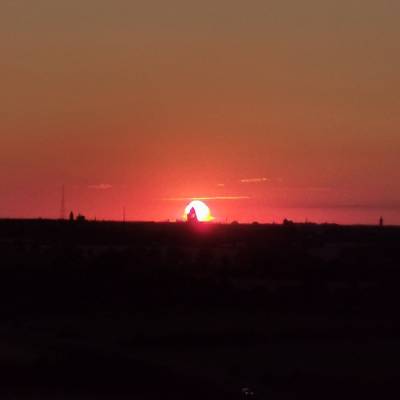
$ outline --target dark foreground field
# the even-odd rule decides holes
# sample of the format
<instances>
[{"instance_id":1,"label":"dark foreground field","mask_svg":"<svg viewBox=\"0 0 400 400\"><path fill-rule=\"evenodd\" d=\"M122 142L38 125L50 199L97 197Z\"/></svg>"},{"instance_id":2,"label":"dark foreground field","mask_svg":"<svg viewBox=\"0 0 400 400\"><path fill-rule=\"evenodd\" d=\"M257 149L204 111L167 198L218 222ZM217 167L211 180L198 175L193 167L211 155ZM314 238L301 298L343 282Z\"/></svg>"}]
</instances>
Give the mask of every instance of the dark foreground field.
<instances>
[{"instance_id":1,"label":"dark foreground field","mask_svg":"<svg viewBox=\"0 0 400 400\"><path fill-rule=\"evenodd\" d=\"M139 224L39 221L0 221L0 399L277 399L398 398L400 394L400 228L322 226L318 225L227 225Z\"/></svg>"}]
</instances>

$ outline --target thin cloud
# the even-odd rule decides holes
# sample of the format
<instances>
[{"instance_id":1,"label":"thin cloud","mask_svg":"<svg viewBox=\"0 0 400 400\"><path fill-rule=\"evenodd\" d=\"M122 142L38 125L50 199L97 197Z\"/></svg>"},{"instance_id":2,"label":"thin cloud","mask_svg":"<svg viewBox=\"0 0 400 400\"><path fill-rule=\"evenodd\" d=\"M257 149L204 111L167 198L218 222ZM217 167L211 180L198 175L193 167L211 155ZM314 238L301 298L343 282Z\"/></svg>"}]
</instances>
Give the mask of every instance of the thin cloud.
<instances>
[{"instance_id":1,"label":"thin cloud","mask_svg":"<svg viewBox=\"0 0 400 400\"><path fill-rule=\"evenodd\" d=\"M112 186L111 184L107 184L101 183L102 184L89 185L88 188L94 190L108 190L112 188Z\"/></svg>"},{"instance_id":2,"label":"thin cloud","mask_svg":"<svg viewBox=\"0 0 400 400\"><path fill-rule=\"evenodd\" d=\"M329 187L306 187L305 190L316 192L329 192L333 191L333 188Z\"/></svg>"},{"instance_id":3,"label":"thin cloud","mask_svg":"<svg viewBox=\"0 0 400 400\"><path fill-rule=\"evenodd\" d=\"M258 183L267 182L271 181L271 179L264 177L257 177L255 178L245 178L240 180L241 183Z\"/></svg>"},{"instance_id":4,"label":"thin cloud","mask_svg":"<svg viewBox=\"0 0 400 400\"><path fill-rule=\"evenodd\" d=\"M203 197L184 197L168 198L164 198L161 200L166 201L182 201L203 200L247 200L251 198L252 197L246 196L207 196Z\"/></svg>"},{"instance_id":5,"label":"thin cloud","mask_svg":"<svg viewBox=\"0 0 400 400\"><path fill-rule=\"evenodd\" d=\"M219 187L223 187L226 185L223 183L218 183L217 186Z\"/></svg>"},{"instance_id":6,"label":"thin cloud","mask_svg":"<svg viewBox=\"0 0 400 400\"><path fill-rule=\"evenodd\" d=\"M308 192L332 192L334 189L330 187L313 187L303 186L305 187L297 186L292 187L288 186L284 186L286 187L273 188L273 190L278 191L303 191Z\"/></svg>"}]
</instances>

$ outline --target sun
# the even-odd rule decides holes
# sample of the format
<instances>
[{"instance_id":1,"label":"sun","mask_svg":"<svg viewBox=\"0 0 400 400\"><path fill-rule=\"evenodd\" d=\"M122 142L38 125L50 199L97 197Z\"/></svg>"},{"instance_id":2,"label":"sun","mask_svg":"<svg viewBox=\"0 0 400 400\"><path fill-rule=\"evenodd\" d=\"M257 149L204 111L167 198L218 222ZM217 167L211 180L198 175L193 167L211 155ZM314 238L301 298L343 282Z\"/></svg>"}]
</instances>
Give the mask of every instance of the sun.
<instances>
[{"instance_id":1,"label":"sun","mask_svg":"<svg viewBox=\"0 0 400 400\"><path fill-rule=\"evenodd\" d=\"M195 211L198 221L203 222L208 222L213 220L209 207L203 202L199 200L192 200L185 208L185 210L183 218L186 222L187 218L187 217L193 207Z\"/></svg>"}]
</instances>

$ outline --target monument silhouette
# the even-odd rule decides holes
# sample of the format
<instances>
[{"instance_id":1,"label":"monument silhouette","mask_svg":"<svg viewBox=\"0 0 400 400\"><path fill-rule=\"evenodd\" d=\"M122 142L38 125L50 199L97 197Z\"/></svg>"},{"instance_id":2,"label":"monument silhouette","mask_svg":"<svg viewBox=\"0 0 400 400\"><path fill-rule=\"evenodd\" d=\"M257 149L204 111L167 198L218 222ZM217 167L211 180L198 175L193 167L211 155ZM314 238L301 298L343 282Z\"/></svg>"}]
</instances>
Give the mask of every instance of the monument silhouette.
<instances>
[{"instance_id":1,"label":"monument silhouette","mask_svg":"<svg viewBox=\"0 0 400 400\"><path fill-rule=\"evenodd\" d=\"M199 223L198 218L194 207L192 207L187 215L187 222L190 223Z\"/></svg>"}]
</instances>

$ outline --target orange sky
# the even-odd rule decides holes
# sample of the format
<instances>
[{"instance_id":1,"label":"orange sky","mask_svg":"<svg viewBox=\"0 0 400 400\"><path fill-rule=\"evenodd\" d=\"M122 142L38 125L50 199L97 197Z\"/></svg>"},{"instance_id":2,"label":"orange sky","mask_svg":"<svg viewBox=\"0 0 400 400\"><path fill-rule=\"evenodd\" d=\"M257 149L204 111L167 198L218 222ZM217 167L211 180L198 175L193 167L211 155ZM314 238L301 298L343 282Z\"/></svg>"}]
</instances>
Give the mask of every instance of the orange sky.
<instances>
[{"instance_id":1,"label":"orange sky","mask_svg":"<svg viewBox=\"0 0 400 400\"><path fill-rule=\"evenodd\" d=\"M173 220L181 216L187 197L239 197L207 201L218 220L279 221L285 216L299 220L375 223L381 214L391 223L400 223L400 51L400 4L397 0L257 1L250 2L219 0L198 2L153 0L144 2L93 0L3 0L0 7L0 217L59 217L61 186L65 183L67 207L90 217L120 219L125 204L128 219Z\"/></svg>"}]
</instances>

